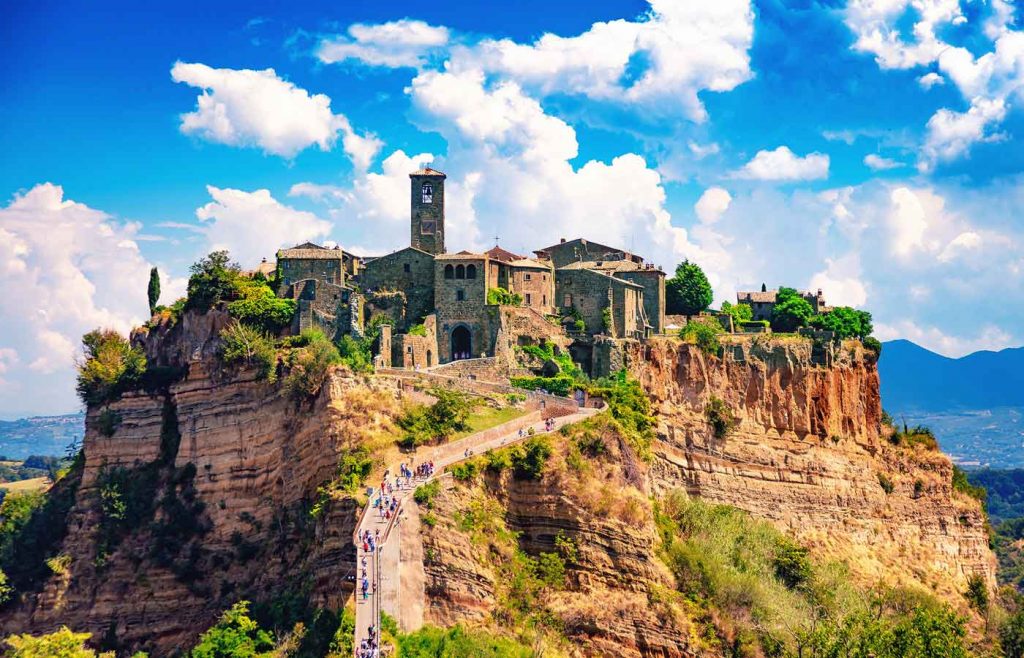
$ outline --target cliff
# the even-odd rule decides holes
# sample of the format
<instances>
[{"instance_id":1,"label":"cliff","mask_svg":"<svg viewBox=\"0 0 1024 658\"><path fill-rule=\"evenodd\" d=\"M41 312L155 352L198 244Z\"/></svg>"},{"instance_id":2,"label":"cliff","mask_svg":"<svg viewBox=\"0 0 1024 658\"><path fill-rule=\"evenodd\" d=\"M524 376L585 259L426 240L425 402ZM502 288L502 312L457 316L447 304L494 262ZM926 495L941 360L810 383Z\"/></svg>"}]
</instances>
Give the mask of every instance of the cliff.
<instances>
[{"instance_id":1,"label":"cliff","mask_svg":"<svg viewBox=\"0 0 1024 658\"><path fill-rule=\"evenodd\" d=\"M307 595L315 604L339 608L351 592L354 554L351 542L358 507L351 498L330 499L320 515L310 514L319 486L334 477L340 456L393 431L392 419L399 411L394 385L336 369L315 400L296 403L276 386L259 381L252 371L223 371L213 358L214 335L225 319L212 312L204 316L186 315L182 324L135 336L145 347L151 363L186 373L180 380L150 390L130 393L106 407L88 409L81 483L67 519L67 535L55 552L72 557L67 572L50 577L38 592L25 595L17 606L0 616L0 632L49 632L63 625L101 637L108 646L149 650L156 656L192 646L200 633L237 599L265 600L282 594ZM124 522L113 524L105 510L111 490L128 504ZM114 414L118 421L110 437L101 432L100 414Z\"/></svg>"},{"instance_id":2,"label":"cliff","mask_svg":"<svg viewBox=\"0 0 1024 658\"><path fill-rule=\"evenodd\" d=\"M941 451L894 445L882 436L880 388L875 356L856 341L839 346L815 346L810 340L737 337L724 345L721 358L706 355L694 346L666 338L634 346L628 356L629 369L651 395L659 423L651 483L656 492L682 488L692 495L735 506L770 520L822 554L848 561L853 573L868 585L879 581L917 584L962 607L967 576L980 573L993 586L995 567L980 503L952 489L952 464ZM737 420L736 428L720 439L710 430L706 405L717 397ZM892 483L888 493L882 482Z\"/></svg>"}]
</instances>

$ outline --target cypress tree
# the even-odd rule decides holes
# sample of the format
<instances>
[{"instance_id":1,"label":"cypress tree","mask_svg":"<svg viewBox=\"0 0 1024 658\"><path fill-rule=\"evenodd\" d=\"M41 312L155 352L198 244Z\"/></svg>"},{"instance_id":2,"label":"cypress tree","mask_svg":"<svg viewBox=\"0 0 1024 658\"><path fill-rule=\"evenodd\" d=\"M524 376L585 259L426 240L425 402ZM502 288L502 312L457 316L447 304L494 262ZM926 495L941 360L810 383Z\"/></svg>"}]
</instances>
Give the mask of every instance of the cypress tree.
<instances>
[{"instance_id":1,"label":"cypress tree","mask_svg":"<svg viewBox=\"0 0 1024 658\"><path fill-rule=\"evenodd\" d=\"M152 267L150 273L148 288L148 298L150 313L152 316L155 311L156 306L160 296L160 281L157 267Z\"/></svg>"}]
</instances>

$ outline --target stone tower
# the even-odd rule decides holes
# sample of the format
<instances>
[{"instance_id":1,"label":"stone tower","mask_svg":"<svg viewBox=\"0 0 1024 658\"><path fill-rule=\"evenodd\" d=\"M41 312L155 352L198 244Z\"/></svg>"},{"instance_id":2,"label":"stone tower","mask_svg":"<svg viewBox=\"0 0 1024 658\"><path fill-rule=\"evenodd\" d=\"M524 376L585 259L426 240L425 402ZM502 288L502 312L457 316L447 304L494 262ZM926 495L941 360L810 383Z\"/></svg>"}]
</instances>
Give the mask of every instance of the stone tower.
<instances>
[{"instance_id":1,"label":"stone tower","mask_svg":"<svg viewBox=\"0 0 1024 658\"><path fill-rule=\"evenodd\" d=\"M445 254L444 237L444 184L446 174L430 168L424 168L410 174L411 184L411 246L435 255Z\"/></svg>"}]
</instances>

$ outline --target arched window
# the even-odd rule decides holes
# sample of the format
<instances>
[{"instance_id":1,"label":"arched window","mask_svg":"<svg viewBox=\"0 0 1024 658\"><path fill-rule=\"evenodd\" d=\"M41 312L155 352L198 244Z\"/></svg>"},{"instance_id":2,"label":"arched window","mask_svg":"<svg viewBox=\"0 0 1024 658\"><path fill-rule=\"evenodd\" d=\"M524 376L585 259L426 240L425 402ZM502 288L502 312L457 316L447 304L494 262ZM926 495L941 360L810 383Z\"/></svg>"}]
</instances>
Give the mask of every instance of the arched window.
<instances>
[{"instance_id":1,"label":"arched window","mask_svg":"<svg viewBox=\"0 0 1024 658\"><path fill-rule=\"evenodd\" d=\"M427 204L431 204L432 202L433 189L431 183L423 183L421 190L422 192L422 203Z\"/></svg>"},{"instance_id":2,"label":"arched window","mask_svg":"<svg viewBox=\"0 0 1024 658\"><path fill-rule=\"evenodd\" d=\"M466 279L476 279L476 266L473 264L469 264L466 269Z\"/></svg>"},{"instance_id":3,"label":"arched window","mask_svg":"<svg viewBox=\"0 0 1024 658\"><path fill-rule=\"evenodd\" d=\"M445 266L444 271L444 279L454 279L454 267L450 264Z\"/></svg>"},{"instance_id":4,"label":"arched window","mask_svg":"<svg viewBox=\"0 0 1024 658\"><path fill-rule=\"evenodd\" d=\"M465 279L465 267L461 264L456 267L455 272L455 279Z\"/></svg>"}]
</instances>

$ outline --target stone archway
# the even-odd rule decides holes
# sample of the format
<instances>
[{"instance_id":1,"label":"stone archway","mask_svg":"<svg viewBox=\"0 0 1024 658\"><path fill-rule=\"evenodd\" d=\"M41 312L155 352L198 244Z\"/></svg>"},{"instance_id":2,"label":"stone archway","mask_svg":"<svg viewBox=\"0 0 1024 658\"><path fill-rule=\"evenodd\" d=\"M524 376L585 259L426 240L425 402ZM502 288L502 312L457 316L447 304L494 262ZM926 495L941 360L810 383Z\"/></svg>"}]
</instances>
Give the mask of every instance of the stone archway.
<instances>
[{"instance_id":1,"label":"stone archway","mask_svg":"<svg viewBox=\"0 0 1024 658\"><path fill-rule=\"evenodd\" d=\"M464 326L458 326L451 331L451 359L452 361L470 358L472 351L472 339L471 334L468 328Z\"/></svg>"}]
</instances>

